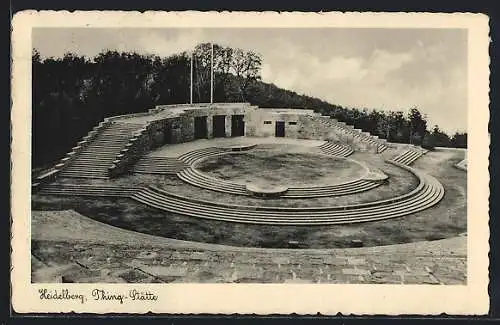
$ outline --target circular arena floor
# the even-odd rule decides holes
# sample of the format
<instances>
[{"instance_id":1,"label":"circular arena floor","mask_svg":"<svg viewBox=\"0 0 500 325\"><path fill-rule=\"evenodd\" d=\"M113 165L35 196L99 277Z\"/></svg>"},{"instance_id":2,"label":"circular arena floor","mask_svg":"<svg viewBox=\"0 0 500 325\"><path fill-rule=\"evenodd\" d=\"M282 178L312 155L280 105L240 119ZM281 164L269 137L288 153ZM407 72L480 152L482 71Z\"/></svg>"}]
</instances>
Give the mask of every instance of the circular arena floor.
<instances>
[{"instance_id":1,"label":"circular arena floor","mask_svg":"<svg viewBox=\"0 0 500 325\"><path fill-rule=\"evenodd\" d=\"M285 186L292 187L307 186L330 185L348 182L363 177L368 171L366 167L353 160L306 152L298 152L291 150L260 149L259 147L247 152L210 157L197 164L196 168L210 176L243 184L256 184L260 186Z\"/></svg>"}]
</instances>

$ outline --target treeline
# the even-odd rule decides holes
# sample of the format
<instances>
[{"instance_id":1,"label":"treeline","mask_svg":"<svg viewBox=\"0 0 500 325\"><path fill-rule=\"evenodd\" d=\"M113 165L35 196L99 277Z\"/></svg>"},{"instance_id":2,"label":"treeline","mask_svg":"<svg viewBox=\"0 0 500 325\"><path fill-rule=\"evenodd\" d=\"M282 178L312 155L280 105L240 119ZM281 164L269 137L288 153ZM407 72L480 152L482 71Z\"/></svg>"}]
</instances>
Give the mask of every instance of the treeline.
<instances>
[{"instance_id":1,"label":"treeline","mask_svg":"<svg viewBox=\"0 0 500 325\"><path fill-rule=\"evenodd\" d=\"M95 125L105 117L144 111L160 104L188 103L190 99L191 54L184 52L164 58L158 56L112 51L102 52L93 59L69 53L63 57L42 59L35 48L32 57L33 94L32 99L32 122L33 166L41 166L60 158ZM310 108L392 141L435 146L465 147L467 135L457 133L450 138L436 127L428 132L426 120L415 107L406 115L400 112L386 112L347 108L331 104L321 100L279 88L274 85L261 82L260 77L262 58L258 53L214 45L214 102L246 102L263 107L281 107ZM210 76L211 44L198 44L193 53L193 102L210 102Z\"/></svg>"},{"instance_id":2,"label":"treeline","mask_svg":"<svg viewBox=\"0 0 500 325\"><path fill-rule=\"evenodd\" d=\"M309 108L347 123L391 142L402 143L409 143L422 146L430 149L441 146L446 147L467 148L467 133L457 132L450 137L436 125L429 131L427 120L416 107L410 109L407 115L400 111L383 111L343 107L338 105L334 105L316 98L304 95L300 95L295 92L281 89L272 84L259 82L254 85L247 97L249 101L263 107L269 107L284 108L288 107L303 108Z\"/></svg>"}]
</instances>

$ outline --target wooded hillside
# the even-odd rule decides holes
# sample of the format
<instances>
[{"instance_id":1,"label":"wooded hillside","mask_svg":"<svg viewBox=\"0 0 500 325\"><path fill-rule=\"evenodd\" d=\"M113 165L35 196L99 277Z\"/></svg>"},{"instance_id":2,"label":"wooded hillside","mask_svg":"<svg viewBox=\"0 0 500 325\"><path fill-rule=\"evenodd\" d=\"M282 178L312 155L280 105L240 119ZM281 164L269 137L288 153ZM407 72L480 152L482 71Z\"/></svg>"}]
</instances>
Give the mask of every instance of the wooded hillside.
<instances>
[{"instance_id":1,"label":"wooded hillside","mask_svg":"<svg viewBox=\"0 0 500 325\"><path fill-rule=\"evenodd\" d=\"M93 58L84 57L69 53L62 58L42 58L35 48L32 58L33 90L32 107L33 130L32 135L33 151L32 160L33 167L42 166L61 158L95 125L105 117L144 111L161 104L189 103L190 53L180 53L166 58L113 51L105 51ZM214 45L214 102L246 102L263 107L276 108L292 107L313 109L393 142L416 143L430 148L437 146L466 147L467 133L456 133L451 138L436 126L430 129L424 117L415 106L406 115L402 112L393 112L348 108L328 103L319 99L282 89L272 84L262 82L260 76L262 58L258 53ZM194 79L193 96L194 102L210 102L210 44L199 44L194 50Z\"/></svg>"}]
</instances>

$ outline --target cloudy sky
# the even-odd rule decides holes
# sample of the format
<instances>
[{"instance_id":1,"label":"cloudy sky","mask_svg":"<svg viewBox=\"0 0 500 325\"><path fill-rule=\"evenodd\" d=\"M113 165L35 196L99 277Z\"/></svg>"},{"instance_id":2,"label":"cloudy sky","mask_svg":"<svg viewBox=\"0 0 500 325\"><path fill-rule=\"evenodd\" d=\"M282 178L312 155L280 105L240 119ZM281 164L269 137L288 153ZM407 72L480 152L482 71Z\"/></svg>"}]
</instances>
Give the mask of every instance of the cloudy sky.
<instances>
[{"instance_id":1,"label":"cloudy sky","mask_svg":"<svg viewBox=\"0 0 500 325\"><path fill-rule=\"evenodd\" d=\"M280 87L323 99L335 104L351 107L401 110L406 111L412 106L416 106L427 115L430 122L451 133L457 130L465 131L467 127L467 35L465 30L441 29L360 29L348 28L294 29L286 28L264 29L251 28L245 29L196 29L192 28L166 29L71 28L45 29L38 28L33 30L33 46L45 57L58 57L70 52L91 57L106 49L153 54L164 56L191 49L200 42L215 42L222 45L257 51L263 56L262 76L264 81L273 83Z\"/></svg>"}]
</instances>

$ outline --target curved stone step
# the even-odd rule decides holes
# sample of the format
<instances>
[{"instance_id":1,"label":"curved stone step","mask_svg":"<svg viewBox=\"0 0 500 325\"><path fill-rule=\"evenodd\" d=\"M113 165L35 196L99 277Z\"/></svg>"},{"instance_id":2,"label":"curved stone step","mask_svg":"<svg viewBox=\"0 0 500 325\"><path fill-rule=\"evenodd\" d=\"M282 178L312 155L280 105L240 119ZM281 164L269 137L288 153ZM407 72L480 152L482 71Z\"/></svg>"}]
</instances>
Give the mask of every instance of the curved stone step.
<instances>
[{"instance_id":1,"label":"curved stone step","mask_svg":"<svg viewBox=\"0 0 500 325\"><path fill-rule=\"evenodd\" d=\"M323 224L337 224L372 221L398 217L420 211L439 202L444 194L444 189L440 186L431 182L422 187L419 192L405 200L379 205L373 203L369 206L350 209L338 207L329 209L325 208L322 212L304 208L290 209L279 209L287 211L276 211L277 207L272 211L267 211L262 207L244 207L231 206L221 207L221 204L212 204L205 202L194 203L193 200L186 201L173 196L150 189L134 194L133 198L141 202L160 209L181 214L204 218L235 222L263 224L279 224L300 225Z\"/></svg>"}]
</instances>

